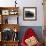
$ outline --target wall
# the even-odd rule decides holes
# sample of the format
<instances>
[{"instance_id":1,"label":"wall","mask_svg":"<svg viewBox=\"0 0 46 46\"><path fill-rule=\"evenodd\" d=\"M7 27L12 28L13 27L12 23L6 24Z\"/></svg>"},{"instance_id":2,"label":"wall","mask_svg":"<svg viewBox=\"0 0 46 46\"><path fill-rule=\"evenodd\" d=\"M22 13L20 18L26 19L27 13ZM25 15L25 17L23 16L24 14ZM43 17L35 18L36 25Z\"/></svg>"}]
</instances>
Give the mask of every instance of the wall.
<instances>
[{"instance_id":1,"label":"wall","mask_svg":"<svg viewBox=\"0 0 46 46\"><path fill-rule=\"evenodd\" d=\"M21 0L20 1L18 0L17 1L18 4L17 5L19 8L19 16L20 14L19 19L20 21L19 22L20 26L44 26L44 21L43 23L44 18L43 13L43 8L42 4L43 0L32 0L34 1L30 0L23 0L25 1ZM35 21L24 21L23 18L23 7L37 7L37 20ZM2 7L6 6L5 7L9 6L7 7L11 6L15 6L15 5L14 1L16 0L8 0L10 1L6 0L0 0L0 6Z\"/></svg>"},{"instance_id":2,"label":"wall","mask_svg":"<svg viewBox=\"0 0 46 46\"><path fill-rule=\"evenodd\" d=\"M23 10L20 11L21 13L20 17L22 18L18 18L21 20L20 23L21 26L43 26L44 22L43 24L43 19L44 15L43 17L43 11L42 0L32 0L34 1L30 0L26 0L24 1L20 0L21 2L21 8L19 9L23 9L23 7L37 7L37 21L24 21L23 18ZM24 2L25 2L25 3L24 4Z\"/></svg>"},{"instance_id":3,"label":"wall","mask_svg":"<svg viewBox=\"0 0 46 46\"><path fill-rule=\"evenodd\" d=\"M46 0L44 0L44 26L46 26Z\"/></svg>"}]
</instances>

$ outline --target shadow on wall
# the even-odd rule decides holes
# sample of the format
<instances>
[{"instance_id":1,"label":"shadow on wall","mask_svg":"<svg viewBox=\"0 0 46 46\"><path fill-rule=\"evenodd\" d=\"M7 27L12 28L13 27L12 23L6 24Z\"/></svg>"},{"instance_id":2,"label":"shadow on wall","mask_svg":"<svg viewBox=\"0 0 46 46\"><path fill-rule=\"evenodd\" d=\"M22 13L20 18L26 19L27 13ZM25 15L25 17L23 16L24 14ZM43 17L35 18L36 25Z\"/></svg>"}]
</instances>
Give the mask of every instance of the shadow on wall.
<instances>
[{"instance_id":1,"label":"shadow on wall","mask_svg":"<svg viewBox=\"0 0 46 46\"><path fill-rule=\"evenodd\" d=\"M42 33L43 29L42 31L42 26L21 26L20 29L19 35L20 43L22 39L25 32L28 28L32 28L34 31L35 32L36 32L38 38L41 43L43 43L43 35L42 37L43 34Z\"/></svg>"}]
</instances>

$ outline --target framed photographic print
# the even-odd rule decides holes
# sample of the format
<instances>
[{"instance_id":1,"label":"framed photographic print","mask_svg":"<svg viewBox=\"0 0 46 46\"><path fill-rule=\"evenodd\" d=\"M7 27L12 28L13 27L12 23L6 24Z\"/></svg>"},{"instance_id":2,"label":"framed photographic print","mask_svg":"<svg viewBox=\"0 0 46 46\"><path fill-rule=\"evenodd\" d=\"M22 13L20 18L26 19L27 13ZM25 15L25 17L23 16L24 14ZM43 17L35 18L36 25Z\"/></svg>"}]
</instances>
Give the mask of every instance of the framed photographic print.
<instances>
[{"instance_id":1,"label":"framed photographic print","mask_svg":"<svg viewBox=\"0 0 46 46\"><path fill-rule=\"evenodd\" d=\"M9 15L9 10L2 10L2 15Z\"/></svg>"},{"instance_id":2,"label":"framed photographic print","mask_svg":"<svg viewBox=\"0 0 46 46\"><path fill-rule=\"evenodd\" d=\"M14 10L10 10L9 13L11 15L16 15L18 12L17 11L13 9Z\"/></svg>"},{"instance_id":3,"label":"framed photographic print","mask_svg":"<svg viewBox=\"0 0 46 46\"><path fill-rule=\"evenodd\" d=\"M37 20L37 8L35 7L24 7L23 10L23 19L28 21L32 20L31 21Z\"/></svg>"}]
</instances>

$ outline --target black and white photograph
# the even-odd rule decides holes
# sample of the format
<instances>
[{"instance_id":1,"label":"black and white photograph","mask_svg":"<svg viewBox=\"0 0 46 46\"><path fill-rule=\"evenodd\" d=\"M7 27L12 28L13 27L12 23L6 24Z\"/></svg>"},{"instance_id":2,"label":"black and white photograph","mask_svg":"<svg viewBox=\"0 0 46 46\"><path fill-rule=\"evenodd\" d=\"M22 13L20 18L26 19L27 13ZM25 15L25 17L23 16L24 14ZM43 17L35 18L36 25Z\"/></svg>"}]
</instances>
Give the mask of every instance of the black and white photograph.
<instances>
[{"instance_id":1,"label":"black and white photograph","mask_svg":"<svg viewBox=\"0 0 46 46\"><path fill-rule=\"evenodd\" d=\"M37 19L37 11L36 13L37 8L35 7L24 7L23 10L23 19L26 20L32 20L32 21Z\"/></svg>"}]
</instances>

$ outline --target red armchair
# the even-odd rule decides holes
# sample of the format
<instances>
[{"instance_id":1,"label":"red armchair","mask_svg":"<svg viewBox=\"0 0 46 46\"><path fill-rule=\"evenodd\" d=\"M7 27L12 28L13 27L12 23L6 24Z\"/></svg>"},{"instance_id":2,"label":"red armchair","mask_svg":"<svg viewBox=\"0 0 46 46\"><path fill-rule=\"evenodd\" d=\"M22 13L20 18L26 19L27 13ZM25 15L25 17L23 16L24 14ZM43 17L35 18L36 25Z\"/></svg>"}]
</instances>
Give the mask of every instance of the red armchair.
<instances>
[{"instance_id":1,"label":"red armchair","mask_svg":"<svg viewBox=\"0 0 46 46\"><path fill-rule=\"evenodd\" d=\"M25 33L24 37L22 39L21 46L41 46L40 42L38 41L36 33L34 32L32 28L31 28L27 29L27 31Z\"/></svg>"}]
</instances>

